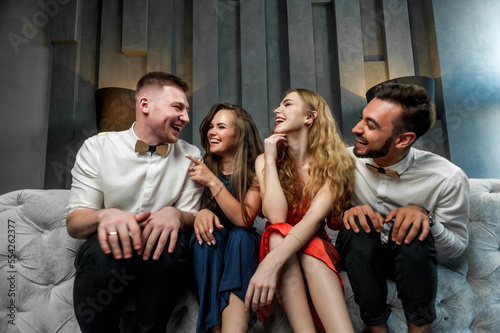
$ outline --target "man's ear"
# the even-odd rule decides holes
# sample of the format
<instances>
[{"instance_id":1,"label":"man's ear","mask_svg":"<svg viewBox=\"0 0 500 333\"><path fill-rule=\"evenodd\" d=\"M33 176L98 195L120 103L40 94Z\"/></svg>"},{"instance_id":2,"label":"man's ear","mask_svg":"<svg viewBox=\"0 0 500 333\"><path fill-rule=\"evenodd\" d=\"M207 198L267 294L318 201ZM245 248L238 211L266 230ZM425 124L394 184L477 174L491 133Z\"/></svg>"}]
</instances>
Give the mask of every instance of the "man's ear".
<instances>
[{"instance_id":1,"label":"man's ear","mask_svg":"<svg viewBox=\"0 0 500 333\"><path fill-rule=\"evenodd\" d=\"M140 97L138 102L139 106L139 108L144 114L148 114L150 111L149 106L150 108L150 103L148 98L144 96L142 97Z\"/></svg>"},{"instance_id":2,"label":"man's ear","mask_svg":"<svg viewBox=\"0 0 500 333\"><path fill-rule=\"evenodd\" d=\"M317 111L313 111L307 115L305 119L305 123L308 125L312 124L317 117Z\"/></svg>"},{"instance_id":3,"label":"man's ear","mask_svg":"<svg viewBox=\"0 0 500 333\"><path fill-rule=\"evenodd\" d=\"M413 132L404 132L406 133L399 134L395 142L395 146L398 148L406 148L410 146L416 139L416 134Z\"/></svg>"}]
</instances>

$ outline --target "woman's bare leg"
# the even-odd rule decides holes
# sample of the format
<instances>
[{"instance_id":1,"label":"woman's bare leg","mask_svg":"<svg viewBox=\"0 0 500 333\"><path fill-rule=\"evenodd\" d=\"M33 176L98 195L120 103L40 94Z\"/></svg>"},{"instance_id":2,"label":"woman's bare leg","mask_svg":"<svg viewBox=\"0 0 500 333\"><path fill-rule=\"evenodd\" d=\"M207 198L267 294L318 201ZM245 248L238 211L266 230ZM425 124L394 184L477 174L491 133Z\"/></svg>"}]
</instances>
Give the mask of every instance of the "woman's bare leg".
<instances>
[{"instance_id":1,"label":"woman's bare leg","mask_svg":"<svg viewBox=\"0 0 500 333\"><path fill-rule=\"evenodd\" d=\"M293 255L282 268L280 282L277 288L277 296L285 312L294 332L316 332L316 330L308 303L306 291L302 273L297 256ZM278 233L271 233L269 240L270 252L283 241L284 237Z\"/></svg>"},{"instance_id":2,"label":"woman's bare leg","mask_svg":"<svg viewBox=\"0 0 500 333\"><path fill-rule=\"evenodd\" d=\"M249 312L244 312L244 302L237 296L233 293L230 293L229 304L225 308L222 313L222 319L221 332L225 333L240 332L247 332L248 328L249 316Z\"/></svg>"},{"instance_id":3,"label":"woman's bare leg","mask_svg":"<svg viewBox=\"0 0 500 333\"><path fill-rule=\"evenodd\" d=\"M339 279L336 273L329 268L324 262L312 256L303 253L300 258L301 265L305 275L311 298L317 313L324 327L326 332L354 332L352 324L346 304L342 287Z\"/></svg>"}]
</instances>

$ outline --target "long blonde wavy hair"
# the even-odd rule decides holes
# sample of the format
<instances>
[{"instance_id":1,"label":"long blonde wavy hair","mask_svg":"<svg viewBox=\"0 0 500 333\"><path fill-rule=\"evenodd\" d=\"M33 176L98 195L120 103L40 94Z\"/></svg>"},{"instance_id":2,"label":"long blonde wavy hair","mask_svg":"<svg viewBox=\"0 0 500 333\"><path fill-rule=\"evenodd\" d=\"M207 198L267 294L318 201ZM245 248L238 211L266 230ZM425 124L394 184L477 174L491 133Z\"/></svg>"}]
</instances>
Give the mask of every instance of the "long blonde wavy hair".
<instances>
[{"instance_id":1,"label":"long blonde wavy hair","mask_svg":"<svg viewBox=\"0 0 500 333\"><path fill-rule=\"evenodd\" d=\"M311 125L308 132L309 148L309 180L307 185L300 180L295 162L285 146L280 146L278 150L277 166L279 179L289 206L292 206L293 211L299 211L303 205L308 205L315 197L323 186L327 184L332 194L332 212L338 217L348 205L353 195L352 181L353 183L354 158L347 150L347 145L339 133L330 109L325 100L317 93L304 89L290 89L285 96L296 91L304 104L304 114L312 114L315 110L318 115ZM302 198L309 198L305 203Z\"/></svg>"}]
</instances>

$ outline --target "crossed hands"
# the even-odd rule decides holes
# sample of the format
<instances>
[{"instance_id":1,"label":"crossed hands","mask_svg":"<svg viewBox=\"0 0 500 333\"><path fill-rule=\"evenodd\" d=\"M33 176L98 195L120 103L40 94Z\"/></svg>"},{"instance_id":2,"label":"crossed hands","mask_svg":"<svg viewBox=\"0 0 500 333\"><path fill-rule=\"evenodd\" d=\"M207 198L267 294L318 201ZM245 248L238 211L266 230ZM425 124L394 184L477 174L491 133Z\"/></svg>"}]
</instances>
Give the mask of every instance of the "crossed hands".
<instances>
[{"instance_id":1,"label":"crossed hands","mask_svg":"<svg viewBox=\"0 0 500 333\"><path fill-rule=\"evenodd\" d=\"M367 221L366 216L371 220L374 228L378 233L382 229L385 223L394 222L391 237L396 244L401 245L403 242L407 244L411 243L415 237L419 234L420 229L422 228L419 238L420 241L424 241L430 230L430 223L427 211L420 207L414 205L398 208L393 210L387 215L385 219L369 205L359 205L345 211L343 217L343 223L347 231L351 229L357 233L360 231L354 220L357 216L361 227L366 233L370 233L370 226Z\"/></svg>"},{"instance_id":2,"label":"crossed hands","mask_svg":"<svg viewBox=\"0 0 500 333\"><path fill-rule=\"evenodd\" d=\"M157 260L163 251L169 239L170 239L167 251L172 254L176 244L179 230L181 226L181 218L180 211L173 207L165 207L152 215L149 211L140 214L136 214L122 211L118 209L105 209L98 214L98 226L97 230L99 243L103 252L107 254L112 253L115 259L131 258L134 250L140 255L142 255L144 260L148 260L155 245L157 246L152 256L153 260Z\"/></svg>"}]
</instances>

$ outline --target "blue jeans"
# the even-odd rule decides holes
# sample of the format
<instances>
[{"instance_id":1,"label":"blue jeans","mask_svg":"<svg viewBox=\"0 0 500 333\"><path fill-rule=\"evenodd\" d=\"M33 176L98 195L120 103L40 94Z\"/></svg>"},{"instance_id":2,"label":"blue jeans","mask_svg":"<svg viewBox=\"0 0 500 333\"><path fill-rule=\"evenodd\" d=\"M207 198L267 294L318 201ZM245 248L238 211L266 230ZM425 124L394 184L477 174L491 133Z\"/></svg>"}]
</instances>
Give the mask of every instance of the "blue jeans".
<instances>
[{"instance_id":1,"label":"blue jeans","mask_svg":"<svg viewBox=\"0 0 500 333\"><path fill-rule=\"evenodd\" d=\"M120 319L124 306L133 294L135 298L135 305L136 321L134 325L134 332L165 332L169 318L181 294L189 283L188 275L189 269L188 237L180 230L174 253L167 253L168 244L158 260L150 259L145 261L134 251L133 258L116 260L111 254L104 254L97 240L97 234L92 235L84 242L79 250L75 259L76 272L74 286L74 303L75 313L82 332L119 332Z\"/></svg>"},{"instance_id":2,"label":"blue jeans","mask_svg":"<svg viewBox=\"0 0 500 333\"><path fill-rule=\"evenodd\" d=\"M381 242L379 233L377 233L367 215L366 217L371 229L371 233L365 233L361 227L358 233L342 228L337 236L336 248L341 258L340 263L341 267L346 270L354 293L356 303L359 305L361 317L368 326L384 325L391 314L390 306L386 304L387 294L387 278L395 281L399 299L401 299L406 318L409 322L417 326L423 326L431 323L436 319L435 308L435 301L437 289L437 254L434 244L434 239L431 232L424 241L420 241L417 237L409 244L398 245L389 238L387 245ZM355 222L360 226L357 217Z\"/></svg>"}]
</instances>

